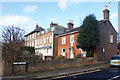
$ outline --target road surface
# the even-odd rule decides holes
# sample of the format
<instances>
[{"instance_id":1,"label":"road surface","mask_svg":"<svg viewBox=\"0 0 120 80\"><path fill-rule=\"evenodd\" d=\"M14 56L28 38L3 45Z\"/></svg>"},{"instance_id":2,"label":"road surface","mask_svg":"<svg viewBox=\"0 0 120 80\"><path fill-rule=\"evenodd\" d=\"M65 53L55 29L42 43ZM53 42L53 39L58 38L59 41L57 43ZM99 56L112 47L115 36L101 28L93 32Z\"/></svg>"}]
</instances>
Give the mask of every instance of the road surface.
<instances>
[{"instance_id":1,"label":"road surface","mask_svg":"<svg viewBox=\"0 0 120 80\"><path fill-rule=\"evenodd\" d=\"M68 80L75 80L73 79L78 80L120 80L120 67L107 67L109 68L99 69L98 69L90 71L81 72L67 75L63 75L51 78L51 79L56 80L63 80L61 79Z\"/></svg>"}]
</instances>

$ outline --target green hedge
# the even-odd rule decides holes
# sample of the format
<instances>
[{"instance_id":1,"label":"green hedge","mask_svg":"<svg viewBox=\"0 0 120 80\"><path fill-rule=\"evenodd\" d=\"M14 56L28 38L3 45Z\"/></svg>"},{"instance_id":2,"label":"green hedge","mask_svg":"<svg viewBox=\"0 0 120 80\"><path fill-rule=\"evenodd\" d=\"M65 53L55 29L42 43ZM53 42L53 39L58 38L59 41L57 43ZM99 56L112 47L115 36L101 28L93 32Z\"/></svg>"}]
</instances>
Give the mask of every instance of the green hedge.
<instances>
[{"instance_id":1,"label":"green hedge","mask_svg":"<svg viewBox=\"0 0 120 80\"><path fill-rule=\"evenodd\" d=\"M20 48L22 49L20 50L24 51L25 50L31 52L31 53L35 51L35 48L33 47L24 46Z\"/></svg>"}]
</instances>

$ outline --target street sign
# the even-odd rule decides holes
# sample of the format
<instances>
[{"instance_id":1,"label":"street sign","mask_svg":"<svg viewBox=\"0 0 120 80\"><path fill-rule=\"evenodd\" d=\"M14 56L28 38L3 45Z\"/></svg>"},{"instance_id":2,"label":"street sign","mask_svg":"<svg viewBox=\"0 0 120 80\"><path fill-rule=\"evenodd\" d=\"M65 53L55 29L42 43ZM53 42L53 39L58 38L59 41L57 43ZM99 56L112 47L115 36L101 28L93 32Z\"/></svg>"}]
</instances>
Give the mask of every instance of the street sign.
<instances>
[{"instance_id":1,"label":"street sign","mask_svg":"<svg viewBox=\"0 0 120 80\"><path fill-rule=\"evenodd\" d=\"M12 74L14 74L14 65L20 65L18 66L25 65L26 65L26 70L25 70L27 73L27 62L15 62L13 63L12 64Z\"/></svg>"},{"instance_id":2,"label":"street sign","mask_svg":"<svg viewBox=\"0 0 120 80\"><path fill-rule=\"evenodd\" d=\"M12 64L26 64L26 62L15 62Z\"/></svg>"},{"instance_id":3,"label":"street sign","mask_svg":"<svg viewBox=\"0 0 120 80\"><path fill-rule=\"evenodd\" d=\"M104 54L105 50L103 47L103 52Z\"/></svg>"}]
</instances>

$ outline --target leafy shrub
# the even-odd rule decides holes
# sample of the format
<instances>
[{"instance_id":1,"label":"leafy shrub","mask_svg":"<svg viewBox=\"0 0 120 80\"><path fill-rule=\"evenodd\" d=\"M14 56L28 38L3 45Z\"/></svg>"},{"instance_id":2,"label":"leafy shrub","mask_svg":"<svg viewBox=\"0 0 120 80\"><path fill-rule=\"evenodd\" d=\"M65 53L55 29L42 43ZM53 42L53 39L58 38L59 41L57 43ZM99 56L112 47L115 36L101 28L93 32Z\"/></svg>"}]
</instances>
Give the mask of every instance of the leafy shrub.
<instances>
[{"instance_id":1,"label":"leafy shrub","mask_svg":"<svg viewBox=\"0 0 120 80\"><path fill-rule=\"evenodd\" d=\"M54 59L56 60L60 58L59 56L55 56Z\"/></svg>"}]
</instances>

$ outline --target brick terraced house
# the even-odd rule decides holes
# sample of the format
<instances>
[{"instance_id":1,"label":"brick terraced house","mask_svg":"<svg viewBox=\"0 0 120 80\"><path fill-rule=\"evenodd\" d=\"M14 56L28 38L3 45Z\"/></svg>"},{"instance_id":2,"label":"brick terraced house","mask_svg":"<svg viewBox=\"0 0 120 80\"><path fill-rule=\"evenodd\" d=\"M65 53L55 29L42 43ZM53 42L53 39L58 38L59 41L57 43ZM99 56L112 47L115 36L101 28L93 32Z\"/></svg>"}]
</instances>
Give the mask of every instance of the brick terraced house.
<instances>
[{"instance_id":1,"label":"brick terraced house","mask_svg":"<svg viewBox=\"0 0 120 80\"><path fill-rule=\"evenodd\" d=\"M117 33L113 26L109 20L109 12L110 12L107 8L107 6L105 6L105 8L103 12L104 16L104 19L100 21L99 22L100 37L101 37L100 41L96 47L95 51L94 52L94 57L96 57L98 61L99 60L108 60L110 59L112 55L116 55L117 53ZM81 57L85 57L86 53L87 52L82 51L82 49L78 49L76 48L77 42L77 37L79 33L78 32L79 27L77 28L73 28L73 23L69 22L71 23L68 23L68 29L70 30L58 36L58 56L62 55L66 57L67 58L74 58L78 55L81 54Z\"/></svg>"},{"instance_id":2,"label":"brick terraced house","mask_svg":"<svg viewBox=\"0 0 120 80\"><path fill-rule=\"evenodd\" d=\"M35 41L37 33L44 30L45 29L41 27L37 24L35 29L29 33L24 36L25 38L25 46L35 47Z\"/></svg>"},{"instance_id":3,"label":"brick terraced house","mask_svg":"<svg viewBox=\"0 0 120 80\"><path fill-rule=\"evenodd\" d=\"M79 33L78 30L80 27L74 28L72 27L74 26L73 21L69 21L68 24L68 28L67 32L64 33L58 36L58 56L62 56L61 55L69 59L74 58L79 55L81 55L81 57L85 57L86 55L85 56L86 52L81 49L79 49L76 47L77 41L77 37Z\"/></svg>"},{"instance_id":4,"label":"brick terraced house","mask_svg":"<svg viewBox=\"0 0 120 80\"><path fill-rule=\"evenodd\" d=\"M35 51L36 55L41 55L42 53L43 57L43 60L48 60L52 58L53 56L57 56L57 49L58 51L57 46L58 46L57 43L58 45L57 36L58 35L63 33L68 29L64 27L55 23L51 23L50 26L50 28L44 30L38 33L37 38L36 36L36 40Z\"/></svg>"}]
</instances>

